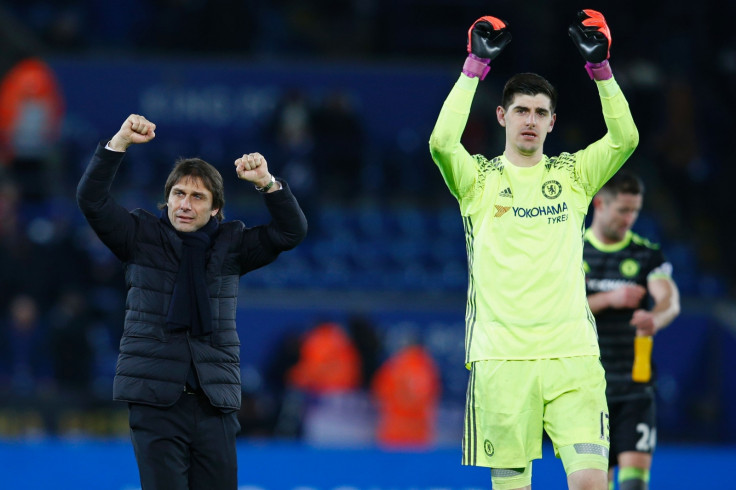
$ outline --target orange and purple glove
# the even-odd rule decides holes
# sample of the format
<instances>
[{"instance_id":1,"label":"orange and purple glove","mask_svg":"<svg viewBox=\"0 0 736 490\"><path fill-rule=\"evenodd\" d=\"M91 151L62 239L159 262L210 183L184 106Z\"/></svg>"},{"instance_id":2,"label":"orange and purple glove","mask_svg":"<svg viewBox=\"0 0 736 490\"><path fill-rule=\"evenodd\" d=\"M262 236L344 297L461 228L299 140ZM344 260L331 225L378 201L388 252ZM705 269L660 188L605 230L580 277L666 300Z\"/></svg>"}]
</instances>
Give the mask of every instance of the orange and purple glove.
<instances>
[{"instance_id":1,"label":"orange and purple glove","mask_svg":"<svg viewBox=\"0 0 736 490\"><path fill-rule=\"evenodd\" d=\"M578 20L568 28L568 32L574 43L586 61L585 67L592 80L606 80L612 77L612 73L608 60L610 56L611 36L610 30L603 15L599 12L591 9L585 9L577 13Z\"/></svg>"},{"instance_id":2,"label":"orange and purple glove","mask_svg":"<svg viewBox=\"0 0 736 490\"><path fill-rule=\"evenodd\" d=\"M490 61L496 57L506 46L511 40L511 34L505 21L491 16L485 16L476 20L468 30L467 47L468 56L463 67L462 72L470 77L477 77L482 81L490 70Z\"/></svg>"}]
</instances>

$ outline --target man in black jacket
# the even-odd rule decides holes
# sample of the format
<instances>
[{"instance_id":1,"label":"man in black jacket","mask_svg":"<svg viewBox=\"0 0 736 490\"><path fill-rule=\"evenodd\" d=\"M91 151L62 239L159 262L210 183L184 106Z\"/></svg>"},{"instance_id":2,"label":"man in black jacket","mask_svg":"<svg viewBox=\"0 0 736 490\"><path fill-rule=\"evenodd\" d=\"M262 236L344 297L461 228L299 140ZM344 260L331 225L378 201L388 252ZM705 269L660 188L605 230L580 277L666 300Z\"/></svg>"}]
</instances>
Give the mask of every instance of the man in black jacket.
<instances>
[{"instance_id":1,"label":"man in black jacket","mask_svg":"<svg viewBox=\"0 0 736 490\"><path fill-rule=\"evenodd\" d=\"M258 153L246 154L234 161L238 178L253 183L262 194L272 218L271 224L248 228L240 221L223 222L224 191L222 177L213 166L197 158L180 159L167 179L160 217L140 209L130 212L115 202L108 191L128 146L150 142L155 136L156 125L139 115L130 115L110 141L99 145L77 188L77 203L96 234L124 265L127 290L125 320L113 389L113 399L129 403L130 429L143 489L237 489L236 436L239 426L236 415L241 399L239 344L235 319L240 276L274 261L280 252L293 248L305 237L307 226L303 212L285 182L275 179L269 172L266 160Z\"/></svg>"}]
</instances>

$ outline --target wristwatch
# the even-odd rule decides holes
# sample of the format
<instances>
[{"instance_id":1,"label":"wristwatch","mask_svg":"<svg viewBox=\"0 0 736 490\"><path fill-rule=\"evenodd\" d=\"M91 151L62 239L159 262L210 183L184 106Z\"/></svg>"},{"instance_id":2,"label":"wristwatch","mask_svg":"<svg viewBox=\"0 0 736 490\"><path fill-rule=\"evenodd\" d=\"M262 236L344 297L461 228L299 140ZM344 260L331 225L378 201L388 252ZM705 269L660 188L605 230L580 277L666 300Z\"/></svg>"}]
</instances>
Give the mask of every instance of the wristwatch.
<instances>
[{"instance_id":1,"label":"wristwatch","mask_svg":"<svg viewBox=\"0 0 736 490\"><path fill-rule=\"evenodd\" d=\"M270 180L264 187L254 186L256 190L262 193L266 193L267 192L272 188L276 181L272 173L271 176Z\"/></svg>"}]
</instances>

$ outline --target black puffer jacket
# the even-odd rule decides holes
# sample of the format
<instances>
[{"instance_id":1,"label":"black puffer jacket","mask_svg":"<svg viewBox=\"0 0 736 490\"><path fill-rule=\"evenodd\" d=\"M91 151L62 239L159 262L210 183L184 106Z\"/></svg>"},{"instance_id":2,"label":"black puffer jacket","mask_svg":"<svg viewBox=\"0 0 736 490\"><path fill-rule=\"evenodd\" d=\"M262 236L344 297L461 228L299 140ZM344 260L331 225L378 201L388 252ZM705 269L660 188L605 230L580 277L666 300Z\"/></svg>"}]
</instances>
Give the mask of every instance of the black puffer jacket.
<instances>
[{"instance_id":1,"label":"black puffer jacket","mask_svg":"<svg viewBox=\"0 0 736 490\"><path fill-rule=\"evenodd\" d=\"M166 317L179 266L183 243L176 232L151 213L138 209L130 213L111 198L109 190L124 154L107 150L100 144L78 186L77 199L80 208L97 235L124 264L127 290L125 322L114 382L113 399L162 406L173 405L181 394L193 360L200 384L213 406L226 410L240 409L240 345L235 320L240 276L275 260L279 253L297 245L306 235L306 219L286 184L282 182L283 190L263 195L272 217L271 224L249 228L239 221L222 222L207 255L206 275L213 318L213 334L201 337L190 337L187 332L170 332L166 325Z\"/></svg>"}]
</instances>

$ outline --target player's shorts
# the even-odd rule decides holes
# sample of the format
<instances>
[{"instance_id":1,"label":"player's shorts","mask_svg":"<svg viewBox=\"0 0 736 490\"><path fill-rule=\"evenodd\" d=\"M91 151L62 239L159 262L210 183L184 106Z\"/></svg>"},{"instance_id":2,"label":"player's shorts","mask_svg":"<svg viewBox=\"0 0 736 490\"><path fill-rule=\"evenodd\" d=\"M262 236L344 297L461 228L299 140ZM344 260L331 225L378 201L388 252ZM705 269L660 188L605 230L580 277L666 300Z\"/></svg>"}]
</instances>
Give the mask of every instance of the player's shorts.
<instances>
[{"instance_id":1,"label":"player's shorts","mask_svg":"<svg viewBox=\"0 0 736 490\"><path fill-rule=\"evenodd\" d=\"M552 359L526 360L493 360L472 362L467 393L463 443L463 464L496 468L525 468L532 460L542 458L543 430L547 433L559 457L559 448L573 445L583 453L588 453L580 459L569 463L564 460L575 458L575 451L566 451L562 458L568 472L591 468L606 470L608 466L609 430L604 371L598 357L591 356Z\"/></svg>"},{"instance_id":2,"label":"player's shorts","mask_svg":"<svg viewBox=\"0 0 736 490\"><path fill-rule=\"evenodd\" d=\"M617 465L617 458L620 453L627 451L635 451L652 454L656 446L656 409L654 395L622 401L609 401L611 446L610 455L610 462L611 466Z\"/></svg>"}]
</instances>

